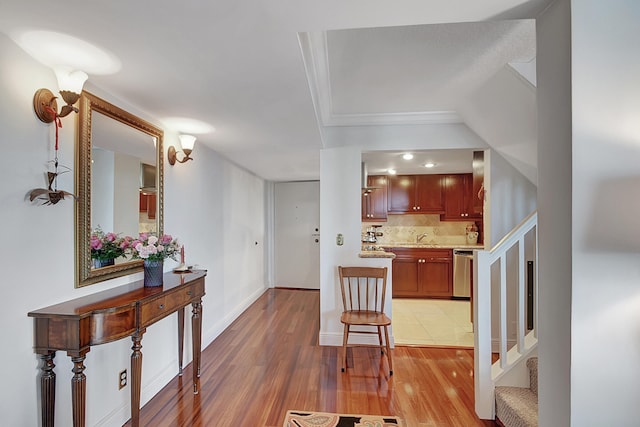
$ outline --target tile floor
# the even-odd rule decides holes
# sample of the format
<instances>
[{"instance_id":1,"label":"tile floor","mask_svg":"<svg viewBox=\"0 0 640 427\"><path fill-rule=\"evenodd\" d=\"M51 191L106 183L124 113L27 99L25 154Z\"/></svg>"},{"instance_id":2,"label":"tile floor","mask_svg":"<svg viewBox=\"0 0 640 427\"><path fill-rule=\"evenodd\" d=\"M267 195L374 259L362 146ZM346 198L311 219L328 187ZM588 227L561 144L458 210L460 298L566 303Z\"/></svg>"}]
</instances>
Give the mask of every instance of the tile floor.
<instances>
[{"instance_id":1,"label":"tile floor","mask_svg":"<svg viewBox=\"0 0 640 427\"><path fill-rule=\"evenodd\" d=\"M393 298L392 303L393 332L395 343L399 345L405 344L420 345L470 347L474 346L473 326L470 320L470 301L458 300L414 299L405 299Z\"/></svg>"}]
</instances>

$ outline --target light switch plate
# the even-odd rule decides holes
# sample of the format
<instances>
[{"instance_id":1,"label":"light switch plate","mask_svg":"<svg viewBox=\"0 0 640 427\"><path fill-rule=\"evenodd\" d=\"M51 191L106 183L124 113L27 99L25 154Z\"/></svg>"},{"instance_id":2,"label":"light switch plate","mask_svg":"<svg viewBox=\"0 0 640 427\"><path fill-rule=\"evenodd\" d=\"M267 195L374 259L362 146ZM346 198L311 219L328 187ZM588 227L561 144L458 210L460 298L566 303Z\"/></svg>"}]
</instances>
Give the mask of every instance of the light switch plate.
<instances>
[{"instance_id":1,"label":"light switch plate","mask_svg":"<svg viewBox=\"0 0 640 427\"><path fill-rule=\"evenodd\" d=\"M344 243L344 239L342 234L340 233L338 234L337 235L336 242L338 246L342 246Z\"/></svg>"}]
</instances>

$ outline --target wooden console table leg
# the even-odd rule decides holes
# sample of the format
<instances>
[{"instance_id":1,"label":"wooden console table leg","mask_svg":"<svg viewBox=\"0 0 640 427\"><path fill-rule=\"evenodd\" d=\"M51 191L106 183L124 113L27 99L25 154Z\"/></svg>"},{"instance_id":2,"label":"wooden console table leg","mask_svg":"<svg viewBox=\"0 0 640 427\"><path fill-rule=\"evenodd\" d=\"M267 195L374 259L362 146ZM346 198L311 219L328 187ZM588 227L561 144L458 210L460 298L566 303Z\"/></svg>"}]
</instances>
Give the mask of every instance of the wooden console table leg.
<instances>
[{"instance_id":1,"label":"wooden console table leg","mask_svg":"<svg viewBox=\"0 0 640 427\"><path fill-rule=\"evenodd\" d=\"M202 307L200 299L198 302L192 302L192 332L193 362L193 374L194 394L198 394L201 360L201 328L202 324L201 313Z\"/></svg>"},{"instance_id":2,"label":"wooden console table leg","mask_svg":"<svg viewBox=\"0 0 640 427\"><path fill-rule=\"evenodd\" d=\"M86 388L86 377L83 371L85 370L84 361L86 356L83 352L82 354L76 355L71 354L71 359L74 365L72 371L74 374L71 381L72 400L73 422L74 427L85 427Z\"/></svg>"},{"instance_id":3,"label":"wooden console table leg","mask_svg":"<svg viewBox=\"0 0 640 427\"><path fill-rule=\"evenodd\" d=\"M55 351L50 352L40 356L43 363L41 368L42 372L40 380L41 394L41 409L42 427L53 427L55 418L55 393L56 375L54 371L55 365L53 360L55 356Z\"/></svg>"},{"instance_id":4,"label":"wooden console table leg","mask_svg":"<svg viewBox=\"0 0 640 427\"><path fill-rule=\"evenodd\" d=\"M143 330L132 335L132 339L131 372L131 423L132 427L139 427L140 403L141 381L142 360L141 343L143 334L145 330Z\"/></svg>"},{"instance_id":5,"label":"wooden console table leg","mask_svg":"<svg viewBox=\"0 0 640 427\"><path fill-rule=\"evenodd\" d=\"M183 375L183 355L184 337L185 311L184 306L177 311L178 321L178 354L179 370L178 375L181 376Z\"/></svg>"}]
</instances>

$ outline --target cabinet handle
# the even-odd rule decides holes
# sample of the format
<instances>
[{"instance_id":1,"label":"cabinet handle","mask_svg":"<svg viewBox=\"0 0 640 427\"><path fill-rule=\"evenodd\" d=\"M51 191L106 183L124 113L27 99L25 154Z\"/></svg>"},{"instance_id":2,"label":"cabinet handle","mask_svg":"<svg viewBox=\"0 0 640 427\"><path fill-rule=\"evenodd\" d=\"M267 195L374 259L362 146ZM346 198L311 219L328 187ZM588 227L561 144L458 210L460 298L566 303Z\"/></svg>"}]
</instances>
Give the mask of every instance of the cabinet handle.
<instances>
[{"instance_id":1,"label":"cabinet handle","mask_svg":"<svg viewBox=\"0 0 640 427\"><path fill-rule=\"evenodd\" d=\"M417 210L420 210L420 206L419 207L418 205Z\"/></svg>"},{"instance_id":2,"label":"cabinet handle","mask_svg":"<svg viewBox=\"0 0 640 427\"><path fill-rule=\"evenodd\" d=\"M159 306L159 309L164 309L164 304L159 304L158 308Z\"/></svg>"}]
</instances>

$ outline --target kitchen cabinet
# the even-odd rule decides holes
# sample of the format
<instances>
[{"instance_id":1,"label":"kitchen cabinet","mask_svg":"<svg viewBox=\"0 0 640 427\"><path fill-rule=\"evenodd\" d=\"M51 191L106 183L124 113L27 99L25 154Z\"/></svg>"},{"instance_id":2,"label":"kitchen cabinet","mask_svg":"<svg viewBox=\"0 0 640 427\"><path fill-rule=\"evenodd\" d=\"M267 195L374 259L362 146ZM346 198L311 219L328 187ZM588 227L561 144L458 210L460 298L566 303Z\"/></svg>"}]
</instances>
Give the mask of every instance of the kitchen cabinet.
<instances>
[{"instance_id":1,"label":"kitchen cabinet","mask_svg":"<svg viewBox=\"0 0 640 427\"><path fill-rule=\"evenodd\" d=\"M400 175L388 177L388 213L444 213L443 182L443 175L431 174L429 175Z\"/></svg>"},{"instance_id":2,"label":"kitchen cabinet","mask_svg":"<svg viewBox=\"0 0 640 427\"><path fill-rule=\"evenodd\" d=\"M482 211L477 212L474 208L473 175L469 174L452 174L444 176L444 212L441 216L441 220L473 220L482 218Z\"/></svg>"},{"instance_id":3,"label":"kitchen cabinet","mask_svg":"<svg viewBox=\"0 0 640 427\"><path fill-rule=\"evenodd\" d=\"M362 221L368 222L375 221L379 222L387 220L387 176L369 176L367 179L367 189L362 192Z\"/></svg>"},{"instance_id":4,"label":"kitchen cabinet","mask_svg":"<svg viewBox=\"0 0 640 427\"><path fill-rule=\"evenodd\" d=\"M431 298L452 298L452 249L399 248L392 248L391 251L397 256L392 262L392 297Z\"/></svg>"}]
</instances>

